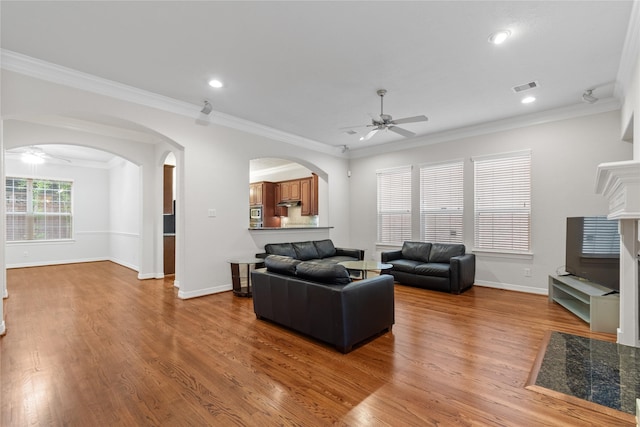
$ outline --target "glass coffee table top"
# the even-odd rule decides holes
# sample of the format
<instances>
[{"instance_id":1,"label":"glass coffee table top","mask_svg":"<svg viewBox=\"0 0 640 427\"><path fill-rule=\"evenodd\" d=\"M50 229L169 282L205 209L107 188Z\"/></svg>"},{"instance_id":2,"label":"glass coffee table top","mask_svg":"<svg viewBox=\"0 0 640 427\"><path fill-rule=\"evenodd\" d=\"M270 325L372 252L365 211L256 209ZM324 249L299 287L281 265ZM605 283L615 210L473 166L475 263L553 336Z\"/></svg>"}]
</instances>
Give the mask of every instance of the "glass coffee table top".
<instances>
[{"instance_id":1,"label":"glass coffee table top","mask_svg":"<svg viewBox=\"0 0 640 427\"><path fill-rule=\"evenodd\" d=\"M394 267L390 264L388 264L370 260L364 260L360 261L346 261L338 263L348 269L362 271L363 275L363 278L367 279L367 271L376 271L388 269Z\"/></svg>"}]
</instances>

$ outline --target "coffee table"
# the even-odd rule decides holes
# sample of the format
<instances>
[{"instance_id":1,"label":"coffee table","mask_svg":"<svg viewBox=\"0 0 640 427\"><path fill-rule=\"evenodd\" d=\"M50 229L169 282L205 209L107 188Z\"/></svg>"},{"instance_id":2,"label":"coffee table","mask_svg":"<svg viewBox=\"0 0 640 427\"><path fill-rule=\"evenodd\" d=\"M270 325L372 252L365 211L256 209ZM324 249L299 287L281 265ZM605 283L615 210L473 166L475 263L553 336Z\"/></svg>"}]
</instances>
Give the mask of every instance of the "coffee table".
<instances>
[{"instance_id":1,"label":"coffee table","mask_svg":"<svg viewBox=\"0 0 640 427\"><path fill-rule=\"evenodd\" d=\"M357 270L362 272L363 279L367 279L367 271L378 271L393 268L392 264L388 264L374 261L361 260L363 261L348 261L340 262L339 264L350 270Z\"/></svg>"}]
</instances>

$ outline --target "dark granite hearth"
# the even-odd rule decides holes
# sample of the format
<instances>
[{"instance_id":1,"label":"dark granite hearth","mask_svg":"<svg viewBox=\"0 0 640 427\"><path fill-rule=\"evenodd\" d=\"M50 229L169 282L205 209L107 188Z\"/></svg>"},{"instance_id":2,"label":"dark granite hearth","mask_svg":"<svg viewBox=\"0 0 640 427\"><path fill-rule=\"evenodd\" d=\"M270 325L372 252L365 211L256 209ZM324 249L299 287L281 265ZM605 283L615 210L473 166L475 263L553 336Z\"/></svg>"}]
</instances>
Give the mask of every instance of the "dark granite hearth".
<instances>
[{"instance_id":1,"label":"dark granite hearth","mask_svg":"<svg viewBox=\"0 0 640 427\"><path fill-rule=\"evenodd\" d=\"M596 404L634 416L636 412L636 398L640 397L640 349L636 348L559 332L550 332L541 350L531 375L527 388L557 397L567 395L573 403L580 404L580 400Z\"/></svg>"}]
</instances>

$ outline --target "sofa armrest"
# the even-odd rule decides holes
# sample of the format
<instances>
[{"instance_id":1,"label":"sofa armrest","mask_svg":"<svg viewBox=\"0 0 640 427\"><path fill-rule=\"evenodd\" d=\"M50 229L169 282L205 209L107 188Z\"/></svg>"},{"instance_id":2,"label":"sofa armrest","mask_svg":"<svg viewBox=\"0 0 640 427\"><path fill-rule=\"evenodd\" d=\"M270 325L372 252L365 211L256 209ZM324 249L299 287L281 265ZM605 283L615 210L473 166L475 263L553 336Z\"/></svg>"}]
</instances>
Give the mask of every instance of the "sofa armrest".
<instances>
[{"instance_id":1,"label":"sofa armrest","mask_svg":"<svg viewBox=\"0 0 640 427\"><path fill-rule=\"evenodd\" d=\"M357 260L363 260L364 258L364 253L365 251L361 249L345 248L337 248L336 246L336 256L347 256L355 258L357 258Z\"/></svg>"},{"instance_id":2,"label":"sofa armrest","mask_svg":"<svg viewBox=\"0 0 640 427\"><path fill-rule=\"evenodd\" d=\"M381 252L381 262L386 264L389 260L390 261L402 258L402 250L395 250L393 251L387 251Z\"/></svg>"},{"instance_id":3,"label":"sofa armrest","mask_svg":"<svg viewBox=\"0 0 640 427\"><path fill-rule=\"evenodd\" d=\"M388 275L380 275L365 280L353 282L345 286L340 293L341 307L343 317L342 332L342 343L338 346L341 351L348 352L354 344L384 330L390 330L395 321L394 312L394 284L393 277Z\"/></svg>"},{"instance_id":4,"label":"sofa armrest","mask_svg":"<svg viewBox=\"0 0 640 427\"><path fill-rule=\"evenodd\" d=\"M466 255L456 256L450 259L450 273L451 292L458 294L472 286L475 280L475 275L476 265L475 254L464 254Z\"/></svg>"}]
</instances>

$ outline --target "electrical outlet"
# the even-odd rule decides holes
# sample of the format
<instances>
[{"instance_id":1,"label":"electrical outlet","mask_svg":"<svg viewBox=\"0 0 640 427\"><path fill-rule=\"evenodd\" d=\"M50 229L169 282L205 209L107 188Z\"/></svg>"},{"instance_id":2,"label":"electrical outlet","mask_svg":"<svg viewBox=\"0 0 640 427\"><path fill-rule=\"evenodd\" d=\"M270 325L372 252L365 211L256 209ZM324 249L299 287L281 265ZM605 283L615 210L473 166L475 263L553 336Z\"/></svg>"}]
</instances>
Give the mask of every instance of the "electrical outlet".
<instances>
[{"instance_id":1,"label":"electrical outlet","mask_svg":"<svg viewBox=\"0 0 640 427\"><path fill-rule=\"evenodd\" d=\"M216 217L217 215L216 209L209 209L208 212L208 217Z\"/></svg>"},{"instance_id":2,"label":"electrical outlet","mask_svg":"<svg viewBox=\"0 0 640 427\"><path fill-rule=\"evenodd\" d=\"M524 276L527 277L531 277L531 269L529 268L524 268Z\"/></svg>"}]
</instances>

